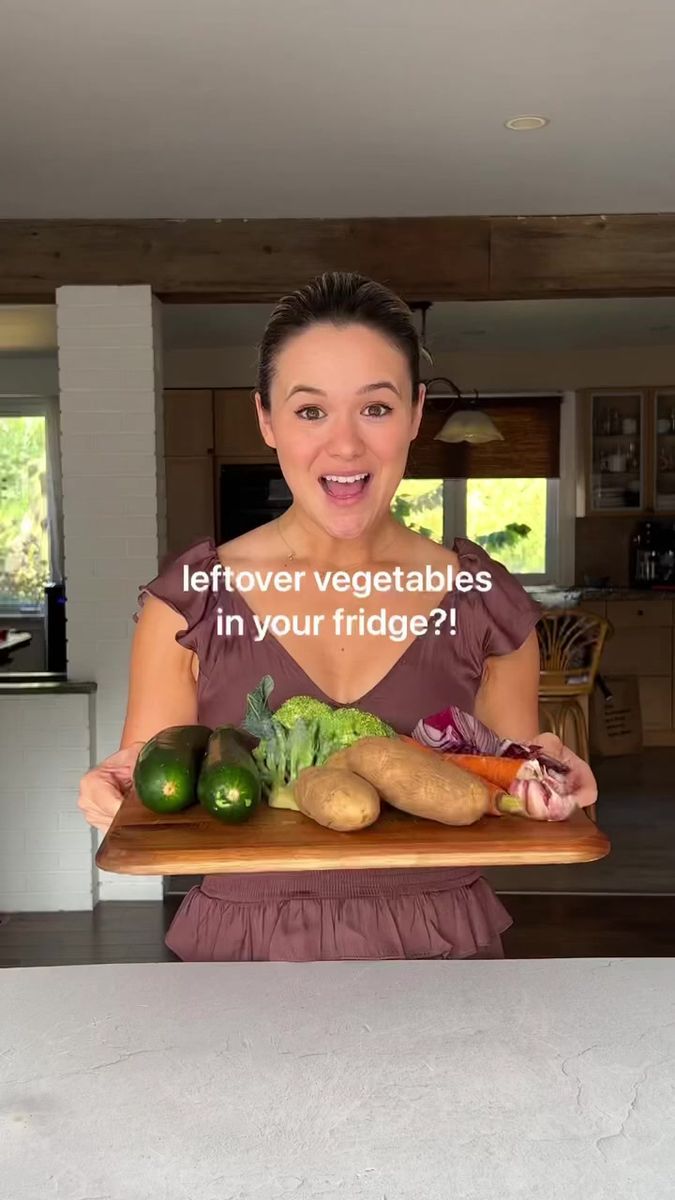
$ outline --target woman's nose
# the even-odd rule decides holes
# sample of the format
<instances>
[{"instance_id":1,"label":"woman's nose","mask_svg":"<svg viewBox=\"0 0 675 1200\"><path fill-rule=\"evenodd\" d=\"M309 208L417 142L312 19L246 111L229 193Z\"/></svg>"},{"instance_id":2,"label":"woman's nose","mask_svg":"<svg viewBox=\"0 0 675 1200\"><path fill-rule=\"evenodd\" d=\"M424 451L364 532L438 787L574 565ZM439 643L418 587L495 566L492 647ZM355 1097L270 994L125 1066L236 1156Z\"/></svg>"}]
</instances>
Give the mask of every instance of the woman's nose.
<instances>
[{"instance_id":1,"label":"woman's nose","mask_svg":"<svg viewBox=\"0 0 675 1200\"><path fill-rule=\"evenodd\" d=\"M333 425L328 442L328 452L346 458L355 458L362 454L365 444L356 422L345 416Z\"/></svg>"}]
</instances>

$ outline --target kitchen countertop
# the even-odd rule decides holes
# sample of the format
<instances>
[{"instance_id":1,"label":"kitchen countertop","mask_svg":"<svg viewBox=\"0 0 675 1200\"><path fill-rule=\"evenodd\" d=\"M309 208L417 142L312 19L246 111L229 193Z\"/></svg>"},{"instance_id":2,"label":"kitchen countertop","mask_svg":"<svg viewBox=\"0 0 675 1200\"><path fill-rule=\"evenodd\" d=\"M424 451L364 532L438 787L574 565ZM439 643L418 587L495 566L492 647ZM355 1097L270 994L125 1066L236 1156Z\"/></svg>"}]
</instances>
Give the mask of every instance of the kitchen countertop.
<instances>
[{"instance_id":1,"label":"kitchen countertop","mask_svg":"<svg viewBox=\"0 0 675 1200\"><path fill-rule=\"evenodd\" d=\"M659 591L618 586L596 587L588 587L580 585L560 586L550 586L528 586L526 589L533 598L546 606L561 607L567 604L573 606L584 601L623 600L627 601L650 602L675 599L675 591Z\"/></svg>"},{"instance_id":2,"label":"kitchen countertop","mask_svg":"<svg viewBox=\"0 0 675 1200\"><path fill-rule=\"evenodd\" d=\"M0 975L0 1174L3 1194L15 1200L149 1200L435 1200L540 1200L586 1196L595 1200L652 1200L672 1194L675 1158L675 958L450 962L150 964L3 970Z\"/></svg>"},{"instance_id":3,"label":"kitchen countertop","mask_svg":"<svg viewBox=\"0 0 675 1200\"><path fill-rule=\"evenodd\" d=\"M68 680L63 674L50 672L21 673L17 672L0 672L0 695L15 694L27 695L36 694L73 694L92 693L96 691L97 687L96 683L91 681L78 681Z\"/></svg>"}]
</instances>

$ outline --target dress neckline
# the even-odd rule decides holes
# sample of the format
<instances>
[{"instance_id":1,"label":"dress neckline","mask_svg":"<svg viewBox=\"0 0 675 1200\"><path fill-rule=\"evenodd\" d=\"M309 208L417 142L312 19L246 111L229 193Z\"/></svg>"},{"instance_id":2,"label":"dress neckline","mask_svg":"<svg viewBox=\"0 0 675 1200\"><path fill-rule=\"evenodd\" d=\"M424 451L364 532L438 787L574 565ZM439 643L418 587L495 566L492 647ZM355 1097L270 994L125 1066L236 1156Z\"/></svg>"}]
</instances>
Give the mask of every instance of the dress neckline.
<instances>
[{"instance_id":1,"label":"dress neckline","mask_svg":"<svg viewBox=\"0 0 675 1200\"><path fill-rule=\"evenodd\" d=\"M394 672L401 667L430 635L429 625L424 633L416 636L406 647L379 681L365 693L350 701L336 701L323 690L300 665L283 643L275 634L269 632L265 635L275 647L278 653L295 673L330 705L336 708L352 707L361 705L388 684ZM456 554L460 564L460 570L465 569L464 561L470 559L479 560L481 556L479 547L467 539L457 536L453 540L451 549ZM447 608L447 603L451 596L459 596L461 600L471 595L471 591L455 593L454 587L446 592L434 608ZM228 589L228 594L253 617L257 615L245 599L236 589ZM214 538L208 538L200 544L207 547L210 555L216 562L224 567ZM221 579L219 590L223 587Z\"/></svg>"},{"instance_id":2,"label":"dress neckline","mask_svg":"<svg viewBox=\"0 0 675 1200\"><path fill-rule=\"evenodd\" d=\"M279 638L270 631L264 636L273 643L278 652L298 675L302 677L331 707L340 708L360 706L389 682L391 676L404 662L413 650L429 636L429 625L424 633L416 636L406 647L378 682L363 695L348 701L338 701L328 695L311 677L297 661ZM233 589L229 594L244 607L252 617L256 615L241 593ZM434 608L445 608L452 592L448 590Z\"/></svg>"}]
</instances>

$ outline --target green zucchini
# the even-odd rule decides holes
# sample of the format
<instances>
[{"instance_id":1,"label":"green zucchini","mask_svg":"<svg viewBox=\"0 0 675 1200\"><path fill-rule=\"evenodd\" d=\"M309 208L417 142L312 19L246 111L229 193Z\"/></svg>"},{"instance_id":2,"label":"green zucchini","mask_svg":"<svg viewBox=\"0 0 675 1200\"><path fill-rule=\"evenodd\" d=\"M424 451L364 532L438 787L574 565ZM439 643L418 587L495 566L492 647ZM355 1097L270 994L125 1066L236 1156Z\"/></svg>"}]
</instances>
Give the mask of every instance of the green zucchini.
<instances>
[{"instance_id":1,"label":"green zucchini","mask_svg":"<svg viewBox=\"0 0 675 1200\"><path fill-rule=\"evenodd\" d=\"M259 804L261 792L260 779L256 765L243 738L233 726L218 727L211 735L198 777L197 792L199 801L215 818L228 823L241 823L249 819Z\"/></svg>"},{"instance_id":2,"label":"green zucchini","mask_svg":"<svg viewBox=\"0 0 675 1200\"><path fill-rule=\"evenodd\" d=\"M201 725L169 727L158 733L143 746L137 758L133 778L135 790L141 801L147 808L159 813L174 813L182 810L197 802L196 791L199 771L211 732L209 727Z\"/></svg>"}]
</instances>

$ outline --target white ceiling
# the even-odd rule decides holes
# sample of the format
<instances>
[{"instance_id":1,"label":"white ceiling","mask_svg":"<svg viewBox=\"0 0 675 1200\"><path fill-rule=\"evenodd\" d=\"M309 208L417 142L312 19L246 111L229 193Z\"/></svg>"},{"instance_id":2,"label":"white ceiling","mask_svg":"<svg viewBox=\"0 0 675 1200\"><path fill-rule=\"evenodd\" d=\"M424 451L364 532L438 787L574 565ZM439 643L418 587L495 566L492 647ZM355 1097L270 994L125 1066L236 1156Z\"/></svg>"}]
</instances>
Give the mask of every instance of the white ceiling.
<instances>
[{"instance_id":1,"label":"white ceiling","mask_svg":"<svg viewBox=\"0 0 675 1200\"><path fill-rule=\"evenodd\" d=\"M658 298L435 303L427 314L426 341L431 353L518 351L550 351L675 345L675 297ZM215 350L229 347L256 346L272 306L250 304L246 305L164 305L163 312L164 347L169 350ZM55 306L0 306L0 352L21 355L54 353L56 349Z\"/></svg>"},{"instance_id":2,"label":"white ceiling","mask_svg":"<svg viewBox=\"0 0 675 1200\"><path fill-rule=\"evenodd\" d=\"M0 106L0 218L287 217L488 214L555 214L670 211L675 207L675 156L672 152L675 4L669 0L498 0L469 3L464 0L283 0L96 0L11 0L3 5L0 62L3 102ZM511 134L502 123L513 115L544 114L552 123L540 132Z\"/></svg>"}]
</instances>

